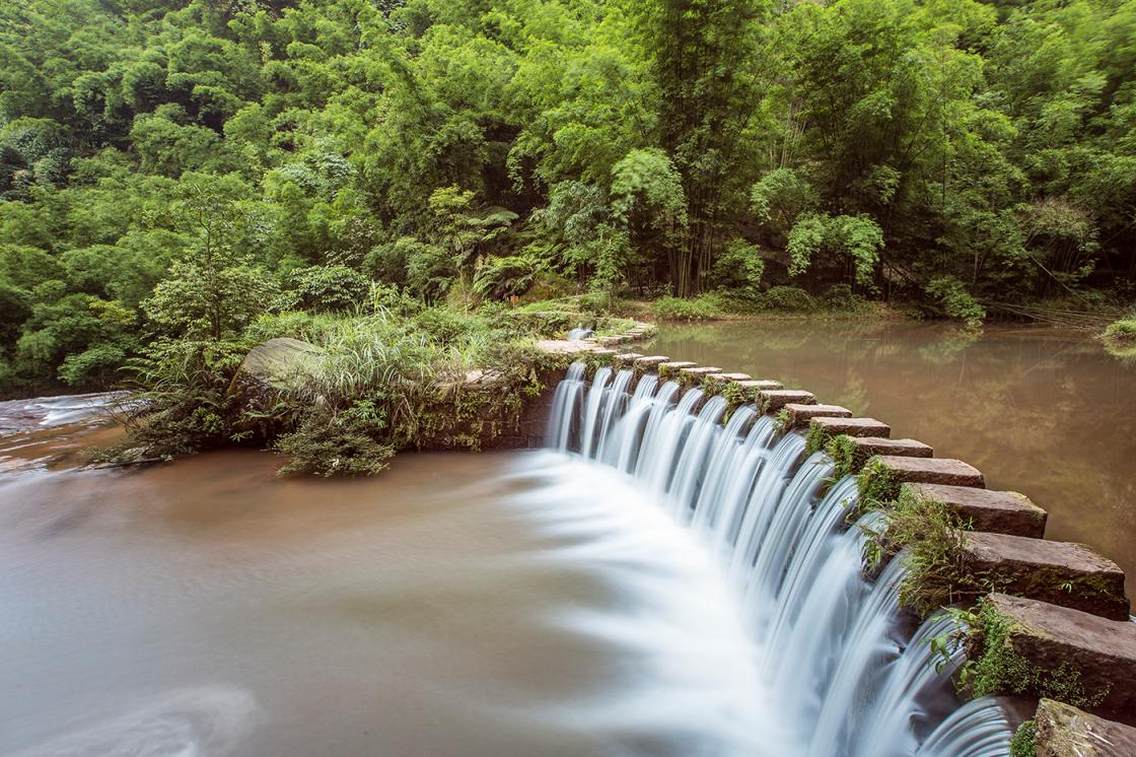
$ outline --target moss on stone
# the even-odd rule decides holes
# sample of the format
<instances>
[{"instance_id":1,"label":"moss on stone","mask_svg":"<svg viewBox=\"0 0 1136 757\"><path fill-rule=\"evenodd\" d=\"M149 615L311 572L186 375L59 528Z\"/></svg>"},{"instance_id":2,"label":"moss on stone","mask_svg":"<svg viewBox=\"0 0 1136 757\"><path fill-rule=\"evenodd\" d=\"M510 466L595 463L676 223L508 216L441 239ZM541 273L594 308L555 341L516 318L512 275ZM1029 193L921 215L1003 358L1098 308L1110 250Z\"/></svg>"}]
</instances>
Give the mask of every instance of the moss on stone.
<instances>
[{"instance_id":1,"label":"moss on stone","mask_svg":"<svg viewBox=\"0 0 1136 757\"><path fill-rule=\"evenodd\" d=\"M857 481L860 498L867 502L883 502L892 501L898 496L900 483L895 478L891 470L879 458L871 458L859 472ZM850 438L846 444L851 444Z\"/></svg>"},{"instance_id":2,"label":"moss on stone","mask_svg":"<svg viewBox=\"0 0 1136 757\"><path fill-rule=\"evenodd\" d=\"M1012 642L1013 635L1018 629L1013 620L999 613L990 601L982 601L976 613L969 614L971 659L963 666L959 680L960 690L972 697L1007 695L1026 695L1057 700L1082 709L1092 709L1101 703L1109 693L1107 689L1089 693L1083 685L1081 671L1066 661L1051 671L1036 666L1016 651Z\"/></svg>"},{"instance_id":3,"label":"moss on stone","mask_svg":"<svg viewBox=\"0 0 1136 757\"><path fill-rule=\"evenodd\" d=\"M826 452L832 459L835 465L835 475L840 476L853 475L864 461L856 459L858 450L853 438L847 435L841 434L830 438L825 447ZM863 490L861 488L861 496L863 496Z\"/></svg>"},{"instance_id":4,"label":"moss on stone","mask_svg":"<svg viewBox=\"0 0 1136 757\"><path fill-rule=\"evenodd\" d=\"M1036 737L1037 731L1036 722L1032 719L1022 722L1014 734L1010 743L1010 757L1035 757L1036 753Z\"/></svg>"},{"instance_id":5,"label":"moss on stone","mask_svg":"<svg viewBox=\"0 0 1136 757\"><path fill-rule=\"evenodd\" d=\"M832 435L826 432L823 427L818 424L813 423L809 425L806 435L806 455L810 455L818 451L825 450L832 436ZM838 470L837 475L843 475Z\"/></svg>"}]
</instances>

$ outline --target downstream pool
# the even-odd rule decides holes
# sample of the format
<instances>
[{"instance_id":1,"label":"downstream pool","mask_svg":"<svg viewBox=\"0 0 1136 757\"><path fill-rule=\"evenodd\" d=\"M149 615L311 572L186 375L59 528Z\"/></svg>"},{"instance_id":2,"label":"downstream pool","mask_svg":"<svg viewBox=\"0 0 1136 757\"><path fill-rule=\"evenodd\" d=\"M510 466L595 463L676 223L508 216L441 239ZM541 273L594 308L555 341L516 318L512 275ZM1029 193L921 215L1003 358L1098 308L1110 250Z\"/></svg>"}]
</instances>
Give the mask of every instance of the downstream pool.
<instances>
[{"instance_id":1,"label":"downstream pool","mask_svg":"<svg viewBox=\"0 0 1136 757\"><path fill-rule=\"evenodd\" d=\"M1128 578L1128 594L1136 597L1136 368L1109 356L1098 343L1080 334L1020 326L988 326L978 338L947 325L904 322L788 321L663 325L655 342L640 350L781 381L788 387L811 390L820 401L845 406L857 414L874 417L893 426L893 438L912 437L934 446L937 456L961 458L985 472L988 487L1022 491L1049 512L1047 538L1087 543L1122 566Z\"/></svg>"},{"instance_id":2,"label":"downstream pool","mask_svg":"<svg viewBox=\"0 0 1136 757\"><path fill-rule=\"evenodd\" d=\"M378 479L353 481L281 480L272 475L280 460L267 453L228 450L134 471L80 470L44 461L109 432L65 425L0 439L0 646L0 754L24 757L239 755L282 757L380 755L602 755L776 754L779 735L767 712L735 606L711 559L688 533L644 498L618 473L552 452L400 454Z\"/></svg>"}]
</instances>

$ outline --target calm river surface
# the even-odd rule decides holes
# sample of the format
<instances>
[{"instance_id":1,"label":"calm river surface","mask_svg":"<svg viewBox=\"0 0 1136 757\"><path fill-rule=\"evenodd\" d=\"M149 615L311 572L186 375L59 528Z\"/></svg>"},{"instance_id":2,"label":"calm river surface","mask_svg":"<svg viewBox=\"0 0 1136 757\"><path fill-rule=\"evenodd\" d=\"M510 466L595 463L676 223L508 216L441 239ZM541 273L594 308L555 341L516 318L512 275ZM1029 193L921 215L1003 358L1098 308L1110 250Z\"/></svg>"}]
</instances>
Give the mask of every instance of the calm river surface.
<instances>
[{"instance_id":1,"label":"calm river surface","mask_svg":"<svg viewBox=\"0 0 1136 757\"><path fill-rule=\"evenodd\" d=\"M937 456L963 459L985 472L988 488L1020 490L1049 511L1047 537L1089 544L1121 565L1128 577L1128 595L1136 597L1136 366L1122 364L1084 335L1037 328L989 325L977 339L947 325L900 322L763 321L663 327L648 351L784 382L787 387L811 390L820 401L840 405L891 424L894 438L911 437L933 445Z\"/></svg>"}]
</instances>

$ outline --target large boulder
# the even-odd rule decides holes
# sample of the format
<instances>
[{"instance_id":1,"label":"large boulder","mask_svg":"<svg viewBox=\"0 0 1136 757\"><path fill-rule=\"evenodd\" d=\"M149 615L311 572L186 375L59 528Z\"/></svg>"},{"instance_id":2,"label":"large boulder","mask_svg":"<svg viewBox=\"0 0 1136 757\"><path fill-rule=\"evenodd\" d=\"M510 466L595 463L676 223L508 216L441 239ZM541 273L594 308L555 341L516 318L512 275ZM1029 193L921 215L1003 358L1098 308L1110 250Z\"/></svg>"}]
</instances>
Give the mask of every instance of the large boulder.
<instances>
[{"instance_id":1,"label":"large boulder","mask_svg":"<svg viewBox=\"0 0 1136 757\"><path fill-rule=\"evenodd\" d=\"M284 391L299 388L318 374L324 358L324 351L313 344L289 337L277 337L269 340L253 348L243 360L233 380L230 391L244 393L251 391L262 391L266 389Z\"/></svg>"}]
</instances>

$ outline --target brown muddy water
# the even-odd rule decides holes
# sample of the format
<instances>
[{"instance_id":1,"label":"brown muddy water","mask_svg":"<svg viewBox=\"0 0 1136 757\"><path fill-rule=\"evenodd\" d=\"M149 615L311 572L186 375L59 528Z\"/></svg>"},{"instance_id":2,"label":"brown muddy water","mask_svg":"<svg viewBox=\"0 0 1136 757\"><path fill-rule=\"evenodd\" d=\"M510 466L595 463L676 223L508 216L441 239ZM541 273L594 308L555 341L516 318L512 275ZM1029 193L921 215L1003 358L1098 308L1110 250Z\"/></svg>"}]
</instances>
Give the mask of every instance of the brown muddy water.
<instances>
[{"instance_id":1,"label":"brown muddy water","mask_svg":"<svg viewBox=\"0 0 1136 757\"><path fill-rule=\"evenodd\" d=\"M614 472L549 452L403 455L377 479L354 481L280 480L273 475L279 459L251 451L218 452L133 472L73 468L75 448L113 433L72 423L46 428L9 412L9 433L0 444L0 755L602 755L777 754L777 726L767 720L740 620L717 569L694 539Z\"/></svg>"},{"instance_id":2,"label":"brown muddy water","mask_svg":"<svg viewBox=\"0 0 1136 757\"><path fill-rule=\"evenodd\" d=\"M933 445L937 456L963 459L985 472L988 488L1021 490L1049 512L1046 537L1089 544L1125 569L1129 597L1136 597L1136 367L1108 355L1098 343L1080 334L1019 326L988 326L979 337L946 325L894 322L745 321L686 326L664 325L648 351L784 382L786 387L808 389L821 400L891 424L894 438L911 437Z\"/></svg>"}]
</instances>

